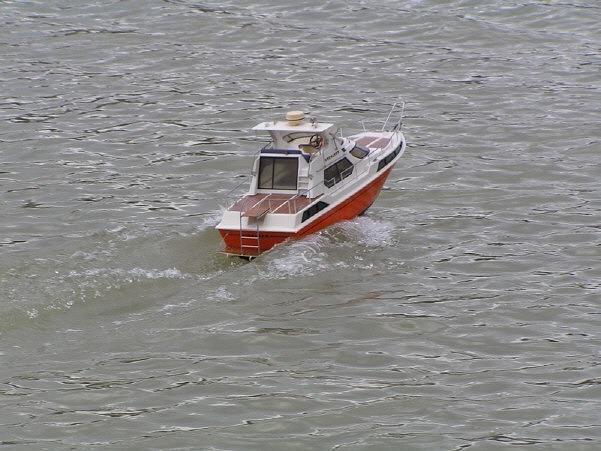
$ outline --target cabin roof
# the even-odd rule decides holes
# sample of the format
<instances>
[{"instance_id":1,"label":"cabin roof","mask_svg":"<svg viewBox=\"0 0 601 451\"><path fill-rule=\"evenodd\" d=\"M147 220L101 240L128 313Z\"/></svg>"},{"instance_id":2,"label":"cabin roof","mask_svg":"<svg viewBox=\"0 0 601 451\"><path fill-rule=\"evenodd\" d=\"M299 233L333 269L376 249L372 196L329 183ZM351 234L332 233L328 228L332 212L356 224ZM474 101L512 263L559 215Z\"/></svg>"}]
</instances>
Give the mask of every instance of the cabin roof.
<instances>
[{"instance_id":1,"label":"cabin roof","mask_svg":"<svg viewBox=\"0 0 601 451\"><path fill-rule=\"evenodd\" d=\"M274 132L272 131L291 132L301 132L320 133L334 127L334 124L329 123L309 122L304 122L298 125L291 125L286 121L268 121L259 124L252 128L252 130Z\"/></svg>"}]
</instances>

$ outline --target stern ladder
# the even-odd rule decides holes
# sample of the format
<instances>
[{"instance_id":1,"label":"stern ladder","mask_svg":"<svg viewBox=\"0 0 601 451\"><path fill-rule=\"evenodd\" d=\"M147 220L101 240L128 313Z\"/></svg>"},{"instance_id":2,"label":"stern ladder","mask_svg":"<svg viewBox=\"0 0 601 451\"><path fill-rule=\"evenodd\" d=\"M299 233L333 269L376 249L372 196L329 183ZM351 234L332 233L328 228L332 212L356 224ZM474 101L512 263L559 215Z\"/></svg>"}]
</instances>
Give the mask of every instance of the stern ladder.
<instances>
[{"instance_id":1,"label":"stern ladder","mask_svg":"<svg viewBox=\"0 0 601 451\"><path fill-rule=\"evenodd\" d=\"M255 257L261 254L260 225L260 221L271 211L269 202L265 202L266 198L261 201L247 210L240 213L240 256L245 257ZM248 225L250 226L251 219L255 221L255 229L251 231L243 228L243 219L244 217L248 218Z\"/></svg>"}]
</instances>

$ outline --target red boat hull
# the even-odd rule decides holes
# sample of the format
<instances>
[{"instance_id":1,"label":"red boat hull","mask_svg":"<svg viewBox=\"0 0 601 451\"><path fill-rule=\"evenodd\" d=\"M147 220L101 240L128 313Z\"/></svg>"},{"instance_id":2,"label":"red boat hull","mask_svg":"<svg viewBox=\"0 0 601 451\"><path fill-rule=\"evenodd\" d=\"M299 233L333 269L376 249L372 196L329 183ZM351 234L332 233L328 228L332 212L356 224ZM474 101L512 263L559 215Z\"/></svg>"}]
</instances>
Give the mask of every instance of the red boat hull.
<instances>
[{"instance_id":1,"label":"red boat hull","mask_svg":"<svg viewBox=\"0 0 601 451\"><path fill-rule=\"evenodd\" d=\"M256 256L289 239L298 239L316 232L338 222L353 219L367 210L378 196L393 167L392 165L380 175L371 183L318 218L310 222L303 228L296 233L265 231L258 231L259 245L257 247L257 231L245 230L241 238L240 230L227 230L221 229L220 233L226 245L224 252L231 254L250 257Z\"/></svg>"}]
</instances>

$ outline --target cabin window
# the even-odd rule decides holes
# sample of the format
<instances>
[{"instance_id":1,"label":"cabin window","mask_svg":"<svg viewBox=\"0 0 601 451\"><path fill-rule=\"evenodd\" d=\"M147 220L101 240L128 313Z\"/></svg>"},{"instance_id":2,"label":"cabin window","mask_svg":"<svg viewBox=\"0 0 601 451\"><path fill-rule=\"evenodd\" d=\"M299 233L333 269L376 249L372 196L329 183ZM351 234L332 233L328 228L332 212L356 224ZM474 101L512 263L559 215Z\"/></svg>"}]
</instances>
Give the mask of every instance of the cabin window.
<instances>
[{"instance_id":1,"label":"cabin window","mask_svg":"<svg viewBox=\"0 0 601 451\"><path fill-rule=\"evenodd\" d=\"M303 212L302 218L302 222L306 221L307 220L311 217L318 213L329 206L330 205L322 201L318 201L318 202L307 209Z\"/></svg>"},{"instance_id":2,"label":"cabin window","mask_svg":"<svg viewBox=\"0 0 601 451\"><path fill-rule=\"evenodd\" d=\"M353 170L353 165L347 158L343 158L325 169L324 172L324 181L325 185L329 188L340 182L347 177L350 176Z\"/></svg>"},{"instance_id":3,"label":"cabin window","mask_svg":"<svg viewBox=\"0 0 601 451\"><path fill-rule=\"evenodd\" d=\"M392 161L393 161L396 156L400 153L401 146L400 144L397 148L383 159L379 161L378 167L377 171L379 171L385 167Z\"/></svg>"},{"instance_id":4,"label":"cabin window","mask_svg":"<svg viewBox=\"0 0 601 451\"><path fill-rule=\"evenodd\" d=\"M297 190L298 168L298 158L272 157L267 157L261 156L260 161L258 187L260 189L293 190Z\"/></svg>"},{"instance_id":5,"label":"cabin window","mask_svg":"<svg viewBox=\"0 0 601 451\"><path fill-rule=\"evenodd\" d=\"M290 143L296 140L304 139L303 140L308 144L310 139L312 135L311 133L303 132L294 132L296 133L291 133L286 135L282 138L286 143Z\"/></svg>"},{"instance_id":6,"label":"cabin window","mask_svg":"<svg viewBox=\"0 0 601 451\"><path fill-rule=\"evenodd\" d=\"M361 159L365 158L369 153L369 150L359 146L360 145L355 145L351 151L350 150L350 154L356 158Z\"/></svg>"}]
</instances>

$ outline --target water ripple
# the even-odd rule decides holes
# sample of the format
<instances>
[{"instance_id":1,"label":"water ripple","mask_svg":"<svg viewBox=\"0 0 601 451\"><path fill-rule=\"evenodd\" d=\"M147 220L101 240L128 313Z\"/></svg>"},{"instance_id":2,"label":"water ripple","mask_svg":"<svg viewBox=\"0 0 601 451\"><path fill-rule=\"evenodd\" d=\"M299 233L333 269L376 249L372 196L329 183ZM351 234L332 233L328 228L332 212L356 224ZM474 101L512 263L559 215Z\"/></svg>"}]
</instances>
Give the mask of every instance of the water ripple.
<instances>
[{"instance_id":1,"label":"water ripple","mask_svg":"<svg viewBox=\"0 0 601 451\"><path fill-rule=\"evenodd\" d=\"M3 99L0 103L0 297L2 444L26 448L150 448L266 449L278 442L284 449L453 449L516 446L589 449L601 440L598 416L600 201L598 182L599 5L589 1L513 1L502 5L473 0L344 2L329 0L307 9L283 2L114 1L98 4L35 1L2 3ZM346 134L377 124L400 95L406 102L405 132L410 146L367 215L279 247L250 263L220 255L221 241L215 227L233 189L248 176L252 157L263 142L246 131L256 123L296 108L340 124Z\"/></svg>"}]
</instances>

